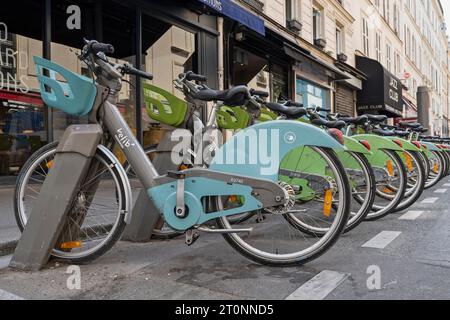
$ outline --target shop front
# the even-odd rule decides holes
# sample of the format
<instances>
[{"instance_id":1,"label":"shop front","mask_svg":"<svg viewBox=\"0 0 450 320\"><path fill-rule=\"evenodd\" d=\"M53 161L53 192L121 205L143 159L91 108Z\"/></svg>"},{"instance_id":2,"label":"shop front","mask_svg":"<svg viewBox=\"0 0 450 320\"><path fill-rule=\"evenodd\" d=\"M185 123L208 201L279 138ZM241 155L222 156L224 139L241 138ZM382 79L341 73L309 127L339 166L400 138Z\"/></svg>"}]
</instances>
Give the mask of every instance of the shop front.
<instances>
[{"instance_id":1,"label":"shop front","mask_svg":"<svg viewBox=\"0 0 450 320\"><path fill-rule=\"evenodd\" d=\"M363 89L357 93L357 110L359 114L369 113L374 114L382 114L386 115L390 118L402 117L403 112L402 85L401 81L381 65L378 61L368 58L360 56L356 56L356 67L367 75L367 79L363 82Z\"/></svg>"},{"instance_id":2,"label":"shop front","mask_svg":"<svg viewBox=\"0 0 450 320\"><path fill-rule=\"evenodd\" d=\"M57 140L70 124L87 122L86 118L69 116L61 112L47 108L40 98L33 56L40 56L51 60L76 73L91 76L90 70L78 60L76 56L83 44L83 38L93 39L111 44L116 48L110 59L115 62L126 62L155 75L152 84L176 96L183 96L174 87L172 81L179 73L190 70L207 75L209 85L214 88L218 86L217 67L218 47L217 16L204 13L205 5L201 0L196 3L176 0L136 1L44 0L17 0L8 3L8 10L3 10L0 19L1 80L0 89L0 184L11 183L23 164L36 149L52 140ZM147 145L155 142L155 133L159 128L159 124L149 118L146 111L146 104L141 81L130 78L124 84L118 103L119 109L142 143ZM22 12L20 20L7 12Z\"/></svg>"},{"instance_id":3,"label":"shop front","mask_svg":"<svg viewBox=\"0 0 450 320\"><path fill-rule=\"evenodd\" d=\"M282 50L282 43L274 34L271 30L266 29L264 35L248 28L229 20L224 23L224 64L225 73L224 78L225 87L230 87L238 85L247 85L252 88L268 92L270 101L277 101L290 99L293 93L291 84L292 78L290 59L286 56Z\"/></svg>"},{"instance_id":4,"label":"shop front","mask_svg":"<svg viewBox=\"0 0 450 320\"><path fill-rule=\"evenodd\" d=\"M334 82L344 80L349 78L346 73L333 65L316 57L309 51L293 43L281 33L273 30L270 26L266 26L265 36L232 23L225 23L225 60L226 68L225 80L226 86L243 85L268 92L270 101L279 101L294 100L302 103L306 106L320 106L329 108L333 106L333 98Z\"/></svg>"}]
</instances>

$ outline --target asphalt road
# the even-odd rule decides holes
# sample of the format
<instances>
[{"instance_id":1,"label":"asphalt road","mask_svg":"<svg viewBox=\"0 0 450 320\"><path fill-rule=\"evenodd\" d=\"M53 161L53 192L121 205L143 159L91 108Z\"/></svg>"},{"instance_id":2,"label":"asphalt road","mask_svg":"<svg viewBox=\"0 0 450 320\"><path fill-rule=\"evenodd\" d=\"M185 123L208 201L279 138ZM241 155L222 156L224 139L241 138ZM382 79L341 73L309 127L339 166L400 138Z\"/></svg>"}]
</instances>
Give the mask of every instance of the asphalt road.
<instances>
[{"instance_id":1,"label":"asphalt road","mask_svg":"<svg viewBox=\"0 0 450 320\"><path fill-rule=\"evenodd\" d=\"M120 242L111 251L91 264L81 266L81 289L68 289L67 282L70 276L67 265L51 263L43 271L32 273L17 272L6 268L0 271L0 299L9 297L31 299L261 299L450 299L450 178L446 178L436 187L425 192L419 201L406 212L391 215L379 221L364 223L350 233L341 237L338 243L326 254L302 267L288 268L274 268L258 265L242 257L226 244L220 236L204 235L191 247L186 247L182 239L141 244ZM6 266L9 258L4 256L0 261L0 269Z\"/></svg>"}]
</instances>

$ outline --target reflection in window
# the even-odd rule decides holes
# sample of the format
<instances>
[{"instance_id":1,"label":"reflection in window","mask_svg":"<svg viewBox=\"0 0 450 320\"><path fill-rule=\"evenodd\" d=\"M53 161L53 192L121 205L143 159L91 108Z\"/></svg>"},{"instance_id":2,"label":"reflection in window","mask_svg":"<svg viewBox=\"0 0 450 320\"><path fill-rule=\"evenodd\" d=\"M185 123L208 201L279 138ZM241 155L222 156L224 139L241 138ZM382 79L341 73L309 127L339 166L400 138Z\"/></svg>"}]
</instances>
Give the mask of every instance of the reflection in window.
<instances>
[{"instance_id":1,"label":"reflection in window","mask_svg":"<svg viewBox=\"0 0 450 320\"><path fill-rule=\"evenodd\" d=\"M164 23L155 23L155 18L144 17L144 22L143 29L148 38L143 41L144 58L143 56L144 70L150 73L154 76L152 81L144 80L162 90L158 92L153 92L150 90L146 90L143 95L144 99L142 124L144 141L145 146L157 143L165 130L157 121L149 117L146 108L151 108L157 113L154 108L149 99L145 99L146 94L161 102L165 107L166 113L171 114L173 101L177 101L177 98L184 99L183 93L176 89L173 84L173 80L177 78L179 74L189 71L194 71L194 63L196 48L195 34L175 26L168 25Z\"/></svg>"},{"instance_id":2,"label":"reflection in window","mask_svg":"<svg viewBox=\"0 0 450 320\"><path fill-rule=\"evenodd\" d=\"M22 21L14 21L11 14L1 17L0 30L0 185L4 183L13 183L14 179L8 179L8 176L16 175L25 162L35 151L46 143L46 135L43 106L39 93L33 56L42 56L42 43L36 35L36 30L43 30L39 19L28 19L30 12L24 12ZM41 9L41 2L28 3L28 9L34 12ZM25 1L18 0L8 5L23 8ZM13 7L9 12L16 12Z\"/></svg>"}]
</instances>

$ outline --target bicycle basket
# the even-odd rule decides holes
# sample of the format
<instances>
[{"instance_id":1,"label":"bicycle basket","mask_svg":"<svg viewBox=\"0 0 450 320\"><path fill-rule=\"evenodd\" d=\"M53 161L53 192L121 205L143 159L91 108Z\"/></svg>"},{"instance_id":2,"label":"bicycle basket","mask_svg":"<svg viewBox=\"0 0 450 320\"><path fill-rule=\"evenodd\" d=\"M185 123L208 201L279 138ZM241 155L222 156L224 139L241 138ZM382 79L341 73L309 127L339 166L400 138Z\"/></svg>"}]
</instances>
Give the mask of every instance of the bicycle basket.
<instances>
[{"instance_id":1,"label":"bicycle basket","mask_svg":"<svg viewBox=\"0 0 450 320\"><path fill-rule=\"evenodd\" d=\"M257 120L257 121L262 122L270 121L275 120L277 119L277 115L273 112L266 108L261 108L261 112L260 116Z\"/></svg>"},{"instance_id":2,"label":"bicycle basket","mask_svg":"<svg viewBox=\"0 0 450 320\"><path fill-rule=\"evenodd\" d=\"M176 127L183 123L185 119L188 107L186 102L165 90L156 86L144 82L143 86L144 100L149 117L164 124Z\"/></svg>"},{"instance_id":3,"label":"bicycle basket","mask_svg":"<svg viewBox=\"0 0 450 320\"><path fill-rule=\"evenodd\" d=\"M37 72L37 76L40 86L41 96L46 105L53 108L61 110L69 114L79 116L88 114L91 110L94 104L97 92L97 88L92 79L79 75L66 69L59 65L40 57L34 56L33 59L36 65ZM65 80L57 79L57 76Z\"/></svg>"},{"instance_id":4,"label":"bicycle basket","mask_svg":"<svg viewBox=\"0 0 450 320\"><path fill-rule=\"evenodd\" d=\"M240 107L235 107L221 106L217 113L217 121L219 129L228 129L232 130L243 129L247 127L249 123L249 119L250 117L248 113L244 108Z\"/></svg>"}]
</instances>

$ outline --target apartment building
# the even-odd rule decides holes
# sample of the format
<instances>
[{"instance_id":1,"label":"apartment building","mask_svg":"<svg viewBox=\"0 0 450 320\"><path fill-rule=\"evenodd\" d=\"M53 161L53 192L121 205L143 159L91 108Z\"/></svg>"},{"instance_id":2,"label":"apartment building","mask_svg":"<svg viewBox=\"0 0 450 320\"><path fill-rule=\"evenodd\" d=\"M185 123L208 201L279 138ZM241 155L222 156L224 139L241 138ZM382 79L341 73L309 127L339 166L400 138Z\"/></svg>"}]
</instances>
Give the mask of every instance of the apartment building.
<instances>
[{"instance_id":1,"label":"apartment building","mask_svg":"<svg viewBox=\"0 0 450 320\"><path fill-rule=\"evenodd\" d=\"M449 71L448 58L448 42L443 11L439 0L364 0L362 1L353 1L350 11L357 21L355 26L357 30L354 45L356 54L376 60L401 81L402 85L403 107L402 117L414 121L417 117L417 93L419 87L428 87L430 101L429 120L430 132L437 134L446 134L448 130L448 75Z\"/></svg>"},{"instance_id":2,"label":"apartment building","mask_svg":"<svg viewBox=\"0 0 450 320\"><path fill-rule=\"evenodd\" d=\"M387 114L393 122L401 118L415 121L418 115L417 92L426 88L430 103L428 114L431 132L438 134L448 134L450 111L450 54L442 10L439 0L160 0L149 1L130 0L125 3L117 0L108 1L108 5L101 5L105 1L75 0L16 0L10 4L12 12L23 12L21 22L9 14L0 15L0 52L0 178L16 174L23 163L36 148L59 136L69 124L87 120L80 117L69 116L46 107L40 98L35 66L31 57L35 55L50 59L74 72L90 76L90 71L74 56L81 46L83 37L92 38L111 43L116 47L113 60L130 63L155 75L152 84L168 94L181 96L171 83L178 73L190 70L207 75L209 87L224 88L243 84L269 92L271 101L295 100L309 107L331 108L335 112L352 115L366 112ZM131 84L125 83L118 102L121 112L144 144L155 143L153 129L157 126L146 114L147 104L141 83L131 80ZM68 17L67 8L73 5L80 6L82 17L79 29L68 29L66 22Z\"/></svg>"},{"instance_id":3,"label":"apartment building","mask_svg":"<svg viewBox=\"0 0 450 320\"><path fill-rule=\"evenodd\" d=\"M308 72L307 63L298 60L293 66L295 99L309 105L309 101L317 102L307 91L318 86L325 90L328 104L333 106L335 111L347 113L364 112L384 113L397 122L401 119L412 121L417 120L417 92L420 87L427 87L430 101L429 116L430 133L439 134L448 134L449 101L448 94L449 81L448 42L442 7L439 0L264 0L236 0L236 2L249 5L253 10L262 12L261 16L269 28L274 25L277 32L307 50L310 54L351 74L351 80L333 79L320 80L315 77L316 72Z\"/></svg>"}]
</instances>

